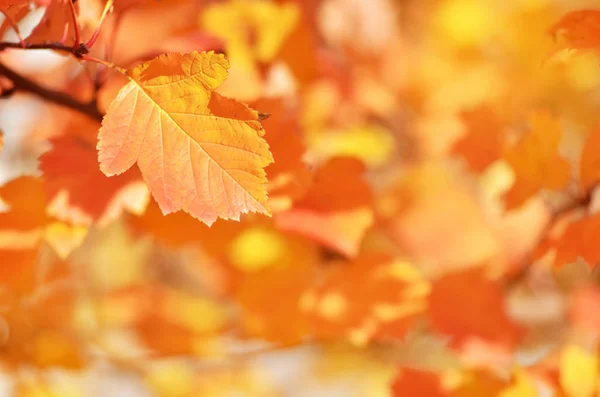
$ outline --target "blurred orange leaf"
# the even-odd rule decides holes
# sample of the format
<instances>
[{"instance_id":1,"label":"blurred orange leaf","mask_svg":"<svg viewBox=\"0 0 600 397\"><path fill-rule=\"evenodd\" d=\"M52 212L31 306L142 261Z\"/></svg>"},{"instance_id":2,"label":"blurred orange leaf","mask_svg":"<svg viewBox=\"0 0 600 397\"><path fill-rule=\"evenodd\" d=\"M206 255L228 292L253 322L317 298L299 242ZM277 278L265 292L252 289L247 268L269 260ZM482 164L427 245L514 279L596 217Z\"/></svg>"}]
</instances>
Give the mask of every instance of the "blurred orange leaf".
<instances>
[{"instance_id":1,"label":"blurred orange leaf","mask_svg":"<svg viewBox=\"0 0 600 397\"><path fill-rule=\"evenodd\" d=\"M600 179L600 128L597 128L588 138L583 149L580 162L580 182L583 192L589 192Z\"/></svg>"},{"instance_id":2,"label":"blurred orange leaf","mask_svg":"<svg viewBox=\"0 0 600 397\"><path fill-rule=\"evenodd\" d=\"M68 195L68 206L73 207L94 220L104 217L110 209L110 204L119 199L119 195L125 195L127 186L142 179L137 170L130 170L125 173L114 178L108 178L102 174L98 167L94 145L77 136L63 136L51 141L53 148L40 158L40 168L44 172L43 187L51 201L60 193L65 191ZM119 216L118 212L114 214L110 214L113 219ZM143 195L140 200L144 201Z\"/></svg>"},{"instance_id":3,"label":"blurred orange leaf","mask_svg":"<svg viewBox=\"0 0 600 397\"><path fill-rule=\"evenodd\" d=\"M425 312L430 285L413 265L380 255L367 254L358 258L352 263L338 263L317 286L312 287L304 293L301 302L302 309L310 314L313 331L317 337L329 340L346 339L358 346L363 346L374 340L381 341L388 339L401 339L420 316Z\"/></svg>"},{"instance_id":4,"label":"blurred orange leaf","mask_svg":"<svg viewBox=\"0 0 600 397\"><path fill-rule=\"evenodd\" d=\"M71 9L70 0L52 0L48 6L41 20L28 37L27 41L32 43L53 42L63 42L68 45L75 43L75 27L73 24L73 19ZM78 3L73 2L73 6L77 9Z\"/></svg>"},{"instance_id":5,"label":"blurred orange leaf","mask_svg":"<svg viewBox=\"0 0 600 397\"><path fill-rule=\"evenodd\" d=\"M491 343L499 344L510 349L519 339L521 333L520 329L508 316L505 309L504 295L500 284L486 277L482 268L474 268L444 276L434 282L429 300L429 317L435 330L452 338L451 343L459 346L471 338L479 338Z\"/></svg>"},{"instance_id":6,"label":"blurred orange leaf","mask_svg":"<svg viewBox=\"0 0 600 397\"><path fill-rule=\"evenodd\" d=\"M0 198L7 203L10 207L7 212L0 212L0 227L2 230L9 229L21 231L30 231L45 226L49 219L46 214L46 196L43 190L40 179L30 176L23 176L11 181L0 187Z\"/></svg>"},{"instance_id":7,"label":"blurred orange leaf","mask_svg":"<svg viewBox=\"0 0 600 397\"><path fill-rule=\"evenodd\" d=\"M529 120L530 130L526 135L522 137L516 145L507 149L504 156L505 159L513 169L517 180L505 196L507 208L511 209L520 206L528 199L543 189L558 190L564 187L568 183L571 173L571 167L568 161L559 155L558 151L561 138L561 128L558 120L547 112L538 112L531 115Z\"/></svg>"},{"instance_id":8,"label":"blurred orange leaf","mask_svg":"<svg viewBox=\"0 0 600 397\"><path fill-rule=\"evenodd\" d=\"M600 11L588 9L589 10L579 10L573 11L565 15L554 25L548 30L555 40L560 36L564 39L566 48L573 49L590 49L600 47Z\"/></svg>"},{"instance_id":9,"label":"blurred orange leaf","mask_svg":"<svg viewBox=\"0 0 600 397\"><path fill-rule=\"evenodd\" d=\"M393 397L408 397L417 396L440 397L446 397L450 395L443 389L441 376L434 372L408 368L401 368L398 373L391 386L393 394Z\"/></svg>"},{"instance_id":10,"label":"blurred orange leaf","mask_svg":"<svg viewBox=\"0 0 600 397\"><path fill-rule=\"evenodd\" d=\"M355 256L358 252L361 241L373 221L372 204L372 195L370 187L362 177L364 166L360 161L349 158L334 158L316 172L313 183L304 197L293 206L290 210L276 214L275 219L277 227L283 230L301 234L310 238L346 256Z\"/></svg>"},{"instance_id":11,"label":"blurred orange leaf","mask_svg":"<svg viewBox=\"0 0 600 397\"><path fill-rule=\"evenodd\" d=\"M580 258L584 260L590 269L595 269L600 262L600 245L597 244L597 237L600 232L600 213L584 217L568 224L562 233L555 237L551 237L541 245L540 251L545 252L550 251L554 253L554 266L560 268L568 264L575 262Z\"/></svg>"},{"instance_id":12,"label":"blurred orange leaf","mask_svg":"<svg viewBox=\"0 0 600 397\"><path fill-rule=\"evenodd\" d=\"M468 111L461 112L461 118L465 126L466 131L465 136L456 143L453 149L453 153L462 156L465 160L470 168L475 172L481 173L491 164L502 156L502 150L504 142L503 130L499 120L495 113L488 108L482 107Z\"/></svg>"}]
</instances>

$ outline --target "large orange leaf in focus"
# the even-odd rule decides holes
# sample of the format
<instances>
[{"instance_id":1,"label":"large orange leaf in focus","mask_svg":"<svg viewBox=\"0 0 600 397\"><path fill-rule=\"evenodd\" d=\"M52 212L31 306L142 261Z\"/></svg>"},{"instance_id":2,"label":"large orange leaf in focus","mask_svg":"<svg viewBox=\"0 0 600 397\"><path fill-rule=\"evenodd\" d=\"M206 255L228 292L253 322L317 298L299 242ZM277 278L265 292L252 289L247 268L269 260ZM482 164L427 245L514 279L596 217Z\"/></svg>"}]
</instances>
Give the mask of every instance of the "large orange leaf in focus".
<instances>
[{"instance_id":1,"label":"large orange leaf in focus","mask_svg":"<svg viewBox=\"0 0 600 397\"><path fill-rule=\"evenodd\" d=\"M65 191L68 195L68 206L80 211L92 220L97 220L104 217L111 219L117 218L124 207L128 207L126 188L138 181L142 182L138 170L133 169L114 178L108 178L99 170L96 158L96 151L94 145L79 136L63 136L51 141L53 148L40 158L40 167L44 174L43 181L43 187L51 201L60 193ZM144 195L138 198L134 197L135 201L146 201ZM66 220L71 220L69 215ZM61 215L61 219L66 217Z\"/></svg>"},{"instance_id":2,"label":"large orange leaf in focus","mask_svg":"<svg viewBox=\"0 0 600 397\"><path fill-rule=\"evenodd\" d=\"M554 25L548 30L555 40L560 36L564 39L566 48L575 49L590 49L600 47L600 11L596 10L577 10L569 13L564 16Z\"/></svg>"},{"instance_id":3,"label":"large orange leaf in focus","mask_svg":"<svg viewBox=\"0 0 600 397\"><path fill-rule=\"evenodd\" d=\"M580 184L584 193L588 192L600 180L600 126L589 136L584 146L580 161Z\"/></svg>"},{"instance_id":4,"label":"large orange leaf in focus","mask_svg":"<svg viewBox=\"0 0 600 397\"><path fill-rule=\"evenodd\" d=\"M513 169L516 176L516 181L506 195L506 202L507 208L512 209L519 206L542 189L560 190L568 183L571 173L571 168L569 162L558 154L558 150L561 137L561 129L559 121L549 113L544 112L532 113L529 120L530 130L518 143L505 152L505 159Z\"/></svg>"},{"instance_id":5,"label":"large orange leaf in focus","mask_svg":"<svg viewBox=\"0 0 600 397\"><path fill-rule=\"evenodd\" d=\"M351 257L357 255L362 240L366 232L373 222L372 195L370 186L362 177L365 168L360 161L350 158L334 158L317 171L313 182L305 196L288 211L276 214L275 223L279 229L296 233L306 236L343 255Z\"/></svg>"},{"instance_id":6,"label":"large orange leaf in focus","mask_svg":"<svg viewBox=\"0 0 600 397\"><path fill-rule=\"evenodd\" d=\"M267 181L264 169L273 160L263 136L264 132L258 120L258 113L232 100L224 99L237 108L245 108L245 113L238 118L221 117L210 113L209 107L212 91L226 79L229 63L222 54L194 52L190 54L165 54L127 71L129 81L109 107L100 129L98 145L100 168L105 175L113 176L124 172L137 162L143 177L165 215L182 209L210 226L217 218L238 220L242 213L255 212L269 214L265 185Z\"/></svg>"},{"instance_id":7,"label":"large orange leaf in focus","mask_svg":"<svg viewBox=\"0 0 600 397\"><path fill-rule=\"evenodd\" d=\"M481 107L470 111L465 111L461 113L461 118L465 126L466 131L465 136L460 139L455 145L452 152L463 157L471 169L475 172L481 173L491 164L501 157L502 153L503 139L503 134L502 127L495 113L491 110L485 107Z\"/></svg>"},{"instance_id":8,"label":"large orange leaf in focus","mask_svg":"<svg viewBox=\"0 0 600 397\"><path fill-rule=\"evenodd\" d=\"M452 338L451 343L460 346L471 338L477 338L509 348L515 344L519 338L521 333L520 329L508 316L505 309L504 295L500 284L486 277L482 268L473 268L461 272L447 275L435 281L429 299L429 317L432 325L435 330Z\"/></svg>"}]
</instances>

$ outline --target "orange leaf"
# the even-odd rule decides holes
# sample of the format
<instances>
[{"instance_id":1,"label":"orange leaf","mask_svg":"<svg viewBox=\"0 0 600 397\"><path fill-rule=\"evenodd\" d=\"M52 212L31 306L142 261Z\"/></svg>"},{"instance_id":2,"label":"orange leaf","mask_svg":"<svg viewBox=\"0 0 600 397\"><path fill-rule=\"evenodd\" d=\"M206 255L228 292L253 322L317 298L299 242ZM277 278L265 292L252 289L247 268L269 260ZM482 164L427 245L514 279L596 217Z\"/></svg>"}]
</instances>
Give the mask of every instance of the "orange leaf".
<instances>
[{"instance_id":1,"label":"orange leaf","mask_svg":"<svg viewBox=\"0 0 600 397\"><path fill-rule=\"evenodd\" d=\"M68 45L74 43L75 39L75 30L71 13L70 4L70 0L53 0L47 8L42 19L27 38L27 41L32 43L55 42L63 42ZM74 3L74 7L78 7L78 3Z\"/></svg>"},{"instance_id":2,"label":"orange leaf","mask_svg":"<svg viewBox=\"0 0 600 397\"><path fill-rule=\"evenodd\" d=\"M505 159L512 167L516 175L516 181L506 196L506 205L510 209L520 206L528 199L543 189L556 190L562 189L569 181L571 170L569 162L558 154L559 145L561 137L561 128L558 120L548 113L540 112L531 115L530 120L531 130L514 146L505 151Z\"/></svg>"},{"instance_id":3,"label":"orange leaf","mask_svg":"<svg viewBox=\"0 0 600 397\"><path fill-rule=\"evenodd\" d=\"M255 212L269 214L265 187L266 179L264 168L273 160L263 136L264 132L258 120L258 113L232 100L227 100L231 106L246 108L245 117L240 119L216 116L209 111L211 92L225 80L229 63L222 54L194 52L190 54L164 54L127 72L130 82L123 88L109 107L99 134L98 153L101 171L108 176L120 174L137 162L143 176L164 215L182 209L209 225L219 218L239 220L241 213Z\"/></svg>"},{"instance_id":4,"label":"orange leaf","mask_svg":"<svg viewBox=\"0 0 600 397\"><path fill-rule=\"evenodd\" d=\"M580 181L581 187L584 192L588 192L600 179L600 128L597 128L588 138L583 149L580 162Z\"/></svg>"},{"instance_id":5,"label":"orange leaf","mask_svg":"<svg viewBox=\"0 0 600 397\"><path fill-rule=\"evenodd\" d=\"M598 235L600 234L600 212L591 216L584 217L569 224L561 235L557 238L547 242L544 246L544 252L551 248L555 249L554 265L559 268L576 261L581 258L585 261L590 269L595 269L600 262L600 246L597 242Z\"/></svg>"},{"instance_id":6,"label":"orange leaf","mask_svg":"<svg viewBox=\"0 0 600 397\"><path fill-rule=\"evenodd\" d=\"M138 336L147 346L160 355L178 355L199 353L197 349L200 343L212 335L217 333L224 327L226 319L225 313L221 307L209 300L204 298L156 286L150 291L153 304L151 310L143 314L135 325Z\"/></svg>"},{"instance_id":7,"label":"orange leaf","mask_svg":"<svg viewBox=\"0 0 600 397\"><path fill-rule=\"evenodd\" d=\"M316 173L314 182L303 199L294 205L292 209L275 215L275 221L278 228L306 236L344 255L351 257L357 254L363 237L373 221L373 215L371 207L372 195L369 184L361 178L364 167L360 161L349 158L336 158L331 160Z\"/></svg>"},{"instance_id":8,"label":"orange leaf","mask_svg":"<svg viewBox=\"0 0 600 397\"><path fill-rule=\"evenodd\" d=\"M301 306L311 317L314 333L320 338L334 340L345 338L355 345L362 346L373 340L401 339L420 316L425 312L430 286L414 266L406 262L392 260L384 255L363 255L352 263L338 263L326 277L302 296Z\"/></svg>"},{"instance_id":9,"label":"orange leaf","mask_svg":"<svg viewBox=\"0 0 600 397\"><path fill-rule=\"evenodd\" d=\"M499 344L511 348L520 336L520 329L511 321L506 312L503 292L499 284L487 278L482 268L473 268L461 272L447 275L434 282L429 301L429 315L433 328L441 333L451 336L453 345L460 345L472 338L479 338L485 341Z\"/></svg>"},{"instance_id":10,"label":"orange leaf","mask_svg":"<svg viewBox=\"0 0 600 397\"><path fill-rule=\"evenodd\" d=\"M2 230L9 229L21 231L30 231L44 226L48 221L46 214L46 199L39 179L31 176L24 176L11 181L0 188L0 198L7 203L10 207L8 212L0 213L0 227Z\"/></svg>"},{"instance_id":11,"label":"orange leaf","mask_svg":"<svg viewBox=\"0 0 600 397\"><path fill-rule=\"evenodd\" d=\"M482 172L492 163L501 157L502 153L503 137L502 127L497 117L494 112L487 108L483 107L461 113L461 117L466 129L466 135L456 143L453 149L453 153L461 155L473 171L478 173Z\"/></svg>"},{"instance_id":12,"label":"orange leaf","mask_svg":"<svg viewBox=\"0 0 600 397\"><path fill-rule=\"evenodd\" d=\"M564 16L554 25L548 30L555 40L560 36L566 41L566 48L575 49L588 49L600 47L600 11L596 10L579 10L568 13Z\"/></svg>"},{"instance_id":13,"label":"orange leaf","mask_svg":"<svg viewBox=\"0 0 600 397\"><path fill-rule=\"evenodd\" d=\"M114 178L108 178L102 174L98 167L95 147L78 136L61 136L51 141L54 148L40 158L40 167L44 174L43 187L51 201L60 193L65 191L68 195L68 207L82 212L93 220L97 220L108 215L111 220L117 218L126 203L120 205L116 202L125 200L126 188L137 181L141 182L141 178L137 170L131 170ZM66 220L71 220L68 213L63 213L59 218ZM106 213L115 208L112 214ZM145 201L143 196L141 201Z\"/></svg>"},{"instance_id":14,"label":"orange leaf","mask_svg":"<svg viewBox=\"0 0 600 397\"><path fill-rule=\"evenodd\" d=\"M574 290L570 300L570 305L568 314L571 325L580 331L588 332L590 334L596 336L600 335L600 289L594 285L590 285Z\"/></svg>"},{"instance_id":15,"label":"orange leaf","mask_svg":"<svg viewBox=\"0 0 600 397\"><path fill-rule=\"evenodd\" d=\"M29 5L29 1L17 0L13 1L9 0L1 3L0 6L0 12L5 15L5 19L0 26L0 36L4 36L5 32L9 29L14 29L14 26L18 26L17 24L30 12Z\"/></svg>"},{"instance_id":16,"label":"orange leaf","mask_svg":"<svg viewBox=\"0 0 600 397\"><path fill-rule=\"evenodd\" d=\"M266 132L265 137L275 160L266 169L267 175L269 179L268 190L274 213L289 208L292 200L299 198L304 194L310 182L310 173L303 161L305 149L298 118L298 112L296 108L291 108L281 99L268 98L253 102L252 107L263 113L271 115L261 123ZM276 204L272 203L277 200Z\"/></svg>"},{"instance_id":17,"label":"orange leaf","mask_svg":"<svg viewBox=\"0 0 600 397\"><path fill-rule=\"evenodd\" d=\"M244 280L236 294L236 298L244 312L244 329L249 336L259 336L271 341L275 341L285 344L292 344L301 342L308 333L308 324L306 316L299 309L299 304L302 293L309 286L315 272L311 267L304 264L294 265L281 268L271 268L256 274L251 274Z\"/></svg>"},{"instance_id":18,"label":"orange leaf","mask_svg":"<svg viewBox=\"0 0 600 397\"><path fill-rule=\"evenodd\" d=\"M389 220L389 234L409 256L433 272L445 271L483 262L498 255L500 247L498 238L493 231L489 221L480 204L472 194L472 191L462 184L442 163L425 163L411 170L393 186L389 193L382 197L378 206L382 215Z\"/></svg>"},{"instance_id":19,"label":"orange leaf","mask_svg":"<svg viewBox=\"0 0 600 397\"><path fill-rule=\"evenodd\" d=\"M433 372L408 368L402 368L392 383L393 397L409 397L416 396L439 397L449 396L449 393L445 392L442 383L440 375Z\"/></svg>"}]
</instances>

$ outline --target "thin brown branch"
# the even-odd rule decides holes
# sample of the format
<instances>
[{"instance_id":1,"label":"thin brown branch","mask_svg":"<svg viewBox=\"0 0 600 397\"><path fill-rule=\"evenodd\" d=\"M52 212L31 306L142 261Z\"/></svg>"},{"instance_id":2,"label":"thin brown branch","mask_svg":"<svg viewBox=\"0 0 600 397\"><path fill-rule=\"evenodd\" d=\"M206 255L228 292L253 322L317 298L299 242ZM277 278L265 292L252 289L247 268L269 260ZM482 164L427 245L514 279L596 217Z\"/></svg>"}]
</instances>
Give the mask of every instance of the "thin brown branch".
<instances>
[{"instance_id":1,"label":"thin brown branch","mask_svg":"<svg viewBox=\"0 0 600 397\"><path fill-rule=\"evenodd\" d=\"M76 49L75 47L58 42L33 43L23 42L25 43L4 42L0 42L0 51L7 49L30 50L34 50L38 49L43 50L53 50L66 53L71 54L77 58L81 58L81 57L89 52L89 50L84 44L80 44Z\"/></svg>"},{"instance_id":2,"label":"thin brown branch","mask_svg":"<svg viewBox=\"0 0 600 397\"><path fill-rule=\"evenodd\" d=\"M17 23L14 20L9 13L3 11L0 13L2 13L7 21L11 26L11 27L19 39L19 44L22 49L25 43L24 39L21 33Z\"/></svg>"},{"instance_id":3,"label":"thin brown branch","mask_svg":"<svg viewBox=\"0 0 600 397\"><path fill-rule=\"evenodd\" d=\"M41 86L35 82L19 74L11 69L0 63L0 75L5 77L12 81L16 90L21 91L28 92L36 95L53 103L75 110L88 116L98 121L102 120L103 116L94 103L84 103L75 99L71 96L63 92L49 89Z\"/></svg>"}]
</instances>

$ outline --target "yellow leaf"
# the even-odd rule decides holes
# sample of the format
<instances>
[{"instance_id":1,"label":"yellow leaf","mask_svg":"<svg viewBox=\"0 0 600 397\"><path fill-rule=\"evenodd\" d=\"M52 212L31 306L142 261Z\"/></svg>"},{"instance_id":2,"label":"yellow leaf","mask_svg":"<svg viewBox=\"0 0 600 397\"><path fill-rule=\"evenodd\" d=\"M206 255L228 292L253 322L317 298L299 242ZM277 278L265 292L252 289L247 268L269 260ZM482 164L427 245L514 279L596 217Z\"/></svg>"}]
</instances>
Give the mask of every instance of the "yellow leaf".
<instances>
[{"instance_id":1,"label":"yellow leaf","mask_svg":"<svg viewBox=\"0 0 600 397\"><path fill-rule=\"evenodd\" d=\"M560 360L560 384L569 397L592 397L598 390L598 358L581 347L574 345L570 345L563 348Z\"/></svg>"}]
</instances>

